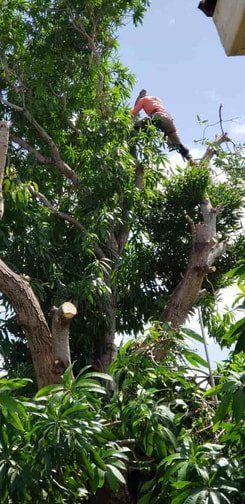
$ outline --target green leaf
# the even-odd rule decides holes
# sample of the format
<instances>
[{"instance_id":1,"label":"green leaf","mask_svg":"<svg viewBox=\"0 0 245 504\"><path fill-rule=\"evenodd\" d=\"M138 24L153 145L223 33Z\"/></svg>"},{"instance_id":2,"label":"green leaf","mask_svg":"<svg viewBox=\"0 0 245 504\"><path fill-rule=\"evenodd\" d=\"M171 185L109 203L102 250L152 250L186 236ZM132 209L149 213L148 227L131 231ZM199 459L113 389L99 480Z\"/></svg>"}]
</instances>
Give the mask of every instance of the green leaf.
<instances>
[{"instance_id":1,"label":"green leaf","mask_svg":"<svg viewBox=\"0 0 245 504\"><path fill-rule=\"evenodd\" d=\"M120 483L125 484L126 484L126 481L123 475L120 470L116 467L110 464L106 464L107 470L111 471L111 472L113 475Z\"/></svg>"},{"instance_id":2,"label":"green leaf","mask_svg":"<svg viewBox=\"0 0 245 504\"><path fill-rule=\"evenodd\" d=\"M139 498L137 502L139 504L150 504L151 502L152 493L150 493L152 492L148 493Z\"/></svg>"},{"instance_id":3,"label":"green leaf","mask_svg":"<svg viewBox=\"0 0 245 504\"><path fill-rule=\"evenodd\" d=\"M88 409L88 405L86 404L77 404L69 408L62 413L61 418L66 418L68 416L72 415L74 413L80 412L84 413L84 411Z\"/></svg>"},{"instance_id":4,"label":"green leaf","mask_svg":"<svg viewBox=\"0 0 245 504\"><path fill-rule=\"evenodd\" d=\"M93 479L94 475L94 470L91 463L86 455L84 450L80 448L80 452L82 459L82 461L85 467L85 469L90 479Z\"/></svg>"},{"instance_id":5,"label":"green leaf","mask_svg":"<svg viewBox=\"0 0 245 504\"><path fill-rule=\"evenodd\" d=\"M208 364L201 356L196 353L190 351L184 348L183 353L188 362L195 367L199 367L200 365L204 367L208 368Z\"/></svg>"},{"instance_id":6,"label":"green leaf","mask_svg":"<svg viewBox=\"0 0 245 504\"><path fill-rule=\"evenodd\" d=\"M54 392L57 392L64 391L64 387L62 385L52 384L50 385L46 385L48 386L43 387L36 393L35 398L38 398L50 395L51 394Z\"/></svg>"},{"instance_id":7,"label":"green leaf","mask_svg":"<svg viewBox=\"0 0 245 504\"><path fill-rule=\"evenodd\" d=\"M105 373L95 372L88 372L90 373L86 373L85 378L85 379L87 378L94 377L105 380L109 381L113 381L113 379L111 375Z\"/></svg>"},{"instance_id":8,"label":"green leaf","mask_svg":"<svg viewBox=\"0 0 245 504\"><path fill-rule=\"evenodd\" d=\"M204 343L203 337L194 331L188 328L182 328L180 332L184 334L184 336L188 336L191 339L193 339L199 342Z\"/></svg>"},{"instance_id":9,"label":"green leaf","mask_svg":"<svg viewBox=\"0 0 245 504\"><path fill-rule=\"evenodd\" d=\"M232 397L231 393L225 393L217 410L214 418L214 422L221 421L224 419L228 411L230 403L231 403Z\"/></svg>"},{"instance_id":10,"label":"green leaf","mask_svg":"<svg viewBox=\"0 0 245 504\"><path fill-rule=\"evenodd\" d=\"M220 495L219 493L214 491L210 491L210 497L209 495L212 504L221 504Z\"/></svg>"},{"instance_id":11,"label":"green leaf","mask_svg":"<svg viewBox=\"0 0 245 504\"><path fill-rule=\"evenodd\" d=\"M193 483L189 481L180 481L172 483L172 486L177 489L182 489L187 487L188 486L192 485Z\"/></svg>"}]
</instances>

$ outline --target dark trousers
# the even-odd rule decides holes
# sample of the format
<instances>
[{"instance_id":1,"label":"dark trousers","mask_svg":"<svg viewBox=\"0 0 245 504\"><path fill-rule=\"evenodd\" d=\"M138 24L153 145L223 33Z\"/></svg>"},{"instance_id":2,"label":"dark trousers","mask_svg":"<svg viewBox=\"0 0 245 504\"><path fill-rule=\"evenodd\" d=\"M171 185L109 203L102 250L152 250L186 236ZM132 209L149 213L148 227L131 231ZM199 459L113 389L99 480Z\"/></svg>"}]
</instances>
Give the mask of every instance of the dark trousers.
<instances>
[{"instance_id":1,"label":"dark trousers","mask_svg":"<svg viewBox=\"0 0 245 504\"><path fill-rule=\"evenodd\" d=\"M183 145L177 132L172 118L169 114L164 115L155 113L151 118L147 117L139 121L134 124L134 130L136 131L143 130L147 130L148 125L152 124L158 129L162 131L167 138L167 143L171 151L172 150L176 150L187 160L191 159L188 149Z\"/></svg>"}]
</instances>

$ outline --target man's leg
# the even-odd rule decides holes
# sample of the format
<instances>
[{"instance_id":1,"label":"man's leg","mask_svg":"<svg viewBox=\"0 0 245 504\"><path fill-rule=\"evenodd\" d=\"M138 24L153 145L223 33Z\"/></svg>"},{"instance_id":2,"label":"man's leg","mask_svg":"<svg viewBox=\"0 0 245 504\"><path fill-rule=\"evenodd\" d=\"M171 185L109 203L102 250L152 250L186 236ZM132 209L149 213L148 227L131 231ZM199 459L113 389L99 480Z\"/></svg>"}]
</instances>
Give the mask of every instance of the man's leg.
<instances>
[{"instance_id":1,"label":"man's leg","mask_svg":"<svg viewBox=\"0 0 245 504\"><path fill-rule=\"evenodd\" d=\"M167 142L170 147L172 146L181 154L183 158L188 160L189 161L193 160L189 152L188 148L187 148L183 145L177 132L175 132L168 135L168 139Z\"/></svg>"},{"instance_id":2,"label":"man's leg","mask_svg":"<svg viewBox=\"0 0 245 504\"><path fill-rule=\"evenodd\" d=\"M159 128L167 137L167 142L170 149L177 150L183 157L189 161L192 161L192 158L190 154L188 149L183 145L177 132L172 118L171 116L167 114L166 115L154 114L153 122L157 128Z\"/></svg>"}]
</instances>

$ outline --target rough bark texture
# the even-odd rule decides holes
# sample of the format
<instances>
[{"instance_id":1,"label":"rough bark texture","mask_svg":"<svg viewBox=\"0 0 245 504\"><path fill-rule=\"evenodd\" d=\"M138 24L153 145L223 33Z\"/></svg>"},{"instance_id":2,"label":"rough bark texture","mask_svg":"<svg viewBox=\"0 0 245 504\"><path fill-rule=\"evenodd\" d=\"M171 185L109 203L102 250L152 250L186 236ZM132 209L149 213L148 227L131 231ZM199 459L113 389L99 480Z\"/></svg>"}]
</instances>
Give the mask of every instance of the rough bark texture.
<instances>
[{"instance_id":1,"label":"rough bark texture","mask_svg":"<svg viewBox=\"0 0 245 504\"><path fill-rule=\"evenodd\" d=\"M216 219L221 207L213 208L208 198L201 203L201 211L203 218L203 223L194 224L192 220L188 218L191 228L193 242L188 265L183 278L178 285L172 294L168 303L161 316L161 320L170 322L175 329L184 323L189 312L198 299L202 284L205 277L208 273L212 271L212 265L216 258L223 254L226 249L226 242L217 243L216 236Z\"/></svg>"},{"instance_id":2,"label":"rough bark texture","mask_svg":"<svg viewBox=\"0 0 245 504\"><path fill-rule=\"evenodd\" d=\"M106 321L107 325L105 333L98 340L95 351L94 358L94 367L102 372L107 370L115 355L116 351L114 340L115 340L116 324L116 305L115 294L113 291L108 298L105 304L102 308L103 311L106 315Z\"/></svg>"},{"instance_id":3,"label":"rough bark texture","mask_svg":"<svg viewBox=\"0 0 245 504\"><path fill-rule=\"evenodd\" d=\"M38 301L31 288L28 282L24 280L21 276L12 271L1 259L0 262L0 291L4 293L9 299L16 313L17 320L24 332L27 339L31 354L37 378L37 382L39 388L48 384L60 382L60 375L55 368L55 361L52 343L52 339L50 331L43 313Z\"/></svg>"},{"instance_id":4,"label":"rough bark texture","mask_svg":"<svg viewBox=\"0 0 245 504\"><path fill-rule=\"evenodd\" d=\"M8 149L9 135L9 128L7 122L1 120L0 125L0 220L2 219L4 211L4 207L3 190L2 185L3 187L4 172L5 168Z\"/></svg>"},{"instance_id":5,"label":"rough bark texture","mask_svg":"<svg viewBox=\"0 0 245 504\"><path fill-rule=\"evenodd\" d=\"M70 347L69 340L69 330L71 321L77 313L77 309L73 304L69 302L64 302L59 308L53 307L52 312L52 333L54 353L55 360L56 366L60 368L61 372L69 366L71 365Z\"/></svg>"}]
</instances>

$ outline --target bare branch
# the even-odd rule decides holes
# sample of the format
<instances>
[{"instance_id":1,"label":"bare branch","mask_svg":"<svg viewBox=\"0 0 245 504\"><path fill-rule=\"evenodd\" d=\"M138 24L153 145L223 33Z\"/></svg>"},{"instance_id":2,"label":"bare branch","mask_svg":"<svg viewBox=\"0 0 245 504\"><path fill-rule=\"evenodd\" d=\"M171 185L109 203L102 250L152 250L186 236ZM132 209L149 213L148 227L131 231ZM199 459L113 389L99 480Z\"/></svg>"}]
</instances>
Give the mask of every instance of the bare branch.
<instances>
[{"instance_id":1,"label":"bare branch","mask_svg":"<svg viewBox=\"0 0 245 504\"><path fill-rule=\"evenodd\" d=\"M228 242L226 241L222 241L224 242L217 243L211 250L208 256L207 263L210 267L212 265L217 258L223 255L226 251L228 247Z\"/></svg>"},{"instance_id":2,"label":"bare branch","mask_svg":"<svg viewBox=\"0 0 245 504\"><path fill-rule=\"evenodd\" d=\"M226 133L224 131L223 127L222 112L223 105L221 104L220 103L219 112L219 118L220 126L222 135L223 137Z\"/></svg>"},{"instance_id":3,"label":"bare branch","mask_svg":"<svg viewBox=\"0 0 245 504\"><path fill-rule=\"evenodd\" d=\"M205 166L205 168L208 168L210 163L212 159L219 149L222 144L222 143L231 142L230 138L228 136L226 132L224 135L218 136L216 138L212 145L208 146L208 147L205 153L201 159L200 164Z\"/></svg>"},{"instance_id":4,"label":"bare branch","mask_svg":"<svg viewBox=\"0 0 245 504\"><path fill-rule=\"evenodd\" d=\"M5 99L1 96L0 97L0 102L4 105L16 111L22 112L24 111L23 107L21 107L18 105L12 103Z\"/></svg>"},{"instance_id":5,"label":"bare branch","mask_svg":"<svg viewBox=\"0 0 245 504\"><path fill-rule=\"evenodd\" d=\"M25 150L34 156L36 160L39 164L45 164L50 165L54 164L54 162L52 158L48 158L42 155L40 151L38 151L27 143L26 141L19 137L15 137L14 135L10 134L10 140L14 143L18 145Z\"/></svg>"}]
</instances>

